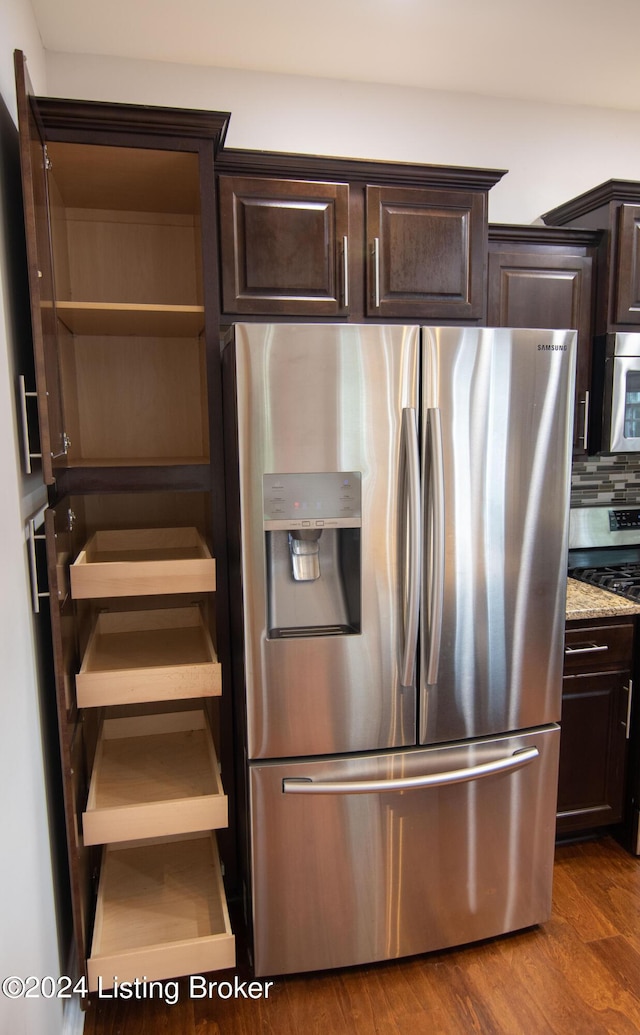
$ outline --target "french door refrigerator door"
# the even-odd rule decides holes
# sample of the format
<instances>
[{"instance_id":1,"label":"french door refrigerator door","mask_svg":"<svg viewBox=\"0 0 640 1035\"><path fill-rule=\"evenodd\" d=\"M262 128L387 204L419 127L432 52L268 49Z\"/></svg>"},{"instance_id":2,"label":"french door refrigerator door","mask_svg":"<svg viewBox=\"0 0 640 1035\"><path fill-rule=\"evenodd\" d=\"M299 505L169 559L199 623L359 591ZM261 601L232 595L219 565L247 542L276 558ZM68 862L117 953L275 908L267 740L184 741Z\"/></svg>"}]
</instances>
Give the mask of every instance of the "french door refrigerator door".
<instances>
[{"instance_id":1,"label":"french door refrigerator door","mask_svg":"<svg viewBox=\"0 0 640 1035\"><path fill-rule=\"evenodd\" d=\"M421 617L420 744L443 742L533 727L560 720L575 355L575 331L423 328L422 394L424 565Z\"/></svg>"},{"instance_id":2,"label":"french door refrigerator door","mask_svg":"<svg viewBox=\"0 0 640 1035\"><path fill-rule=\"evenodd\" d=\"M416 743L416 690L410 646L416 639L419 571L408 568L409 540L414 532L419 545L419 469L415 428L418 385L419 329L396 326L238 324L235 328L235 357L248 752L250 758L303 756L385 748Z\"/></svg>"},{"instance_id":3,"label":"french door refrigerator door","mask_svg":"<svg viewBox=\"0 0 640 1035\"><path fill-rule=\"evenodd\" d=\"M550 916L559 730L554 726L513 737L355 757L305 761L252 763L250 773L255 973L261 975L318 970L405 956L457 945L543 922Z\"/></svg>"}]
</instances>

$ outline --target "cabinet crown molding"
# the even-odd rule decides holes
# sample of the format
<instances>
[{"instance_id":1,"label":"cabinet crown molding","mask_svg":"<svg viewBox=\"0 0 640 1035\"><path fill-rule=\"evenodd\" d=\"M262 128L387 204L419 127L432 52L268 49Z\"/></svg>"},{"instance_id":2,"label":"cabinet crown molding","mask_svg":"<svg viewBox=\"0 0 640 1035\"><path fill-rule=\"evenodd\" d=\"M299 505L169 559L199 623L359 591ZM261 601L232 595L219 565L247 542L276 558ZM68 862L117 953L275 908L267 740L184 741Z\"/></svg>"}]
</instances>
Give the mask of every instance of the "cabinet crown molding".
<instances>
[{"instance_id":1,"label":"cabinet crown molding","mask_svg":"<svg viewBox=\"0 0 640 1035\"><path fill-rule=\"evenodd\" d=\"M62 133L67 141L74 132L90 133L103 132L113 133L152 134L172 137L213 139L216 153L223 145L230 118L230 113L190 109L170 108L153 106L44 97L37 97L36 103L50 139L55 139L57 134Z\"/></svg>"},{"instance_id":2,"label":"cabinet crown molding","mask_svg":"<svg viewBox=\"0 0 640 1035\"><path fill-rule=\"evenodd\" d=\"M541 218L546 225L563 225L604 206L614 203L640 203L640 181L635 181L616 179L611 179L599 185L543 214Z\"/></svg>"},{"instance_id":3,"label":"cabinet crown molding","mask_svg":"<svg viewBox=\"0 0 640 1035\"><path fill-rule=\"evenodd\" d=\"M331 181L388 185L444 188L488 191L506 174L507 170L455 167L338 157L224 148L219 154L216 163L216 171L223 174L249 175Z\"/></svg>"},{"instance_id":4,"label":"cabinet crown molding","mask_svg":"<svg viewBox=\"0 0 640 1035\"><path fill-rule=\"evenodd\" d=\"M488 237L489 243L503 242L522 243L538 245L565 245L569 247L589 247L597 246L602 237L602 231L578 228L537 224L489 224L488 231Z\"/></svg>"}]
</instances>

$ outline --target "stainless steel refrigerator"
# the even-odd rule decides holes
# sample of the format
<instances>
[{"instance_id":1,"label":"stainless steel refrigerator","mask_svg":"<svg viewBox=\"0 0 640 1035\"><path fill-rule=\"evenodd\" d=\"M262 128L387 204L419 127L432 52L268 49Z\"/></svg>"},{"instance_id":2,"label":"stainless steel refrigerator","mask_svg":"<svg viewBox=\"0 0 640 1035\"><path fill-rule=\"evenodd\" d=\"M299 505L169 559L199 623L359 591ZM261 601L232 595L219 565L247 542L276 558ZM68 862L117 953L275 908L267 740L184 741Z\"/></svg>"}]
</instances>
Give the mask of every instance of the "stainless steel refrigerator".
<instances>
[{"instance_id":1,"label":"stainless steel refrigerator","mask_svg":"<svg viewBox=\"0 0 640 1035\"><path fill-rule=\"evenodd\" d=\"M245 782L246 897L253 933L254 969L259 976L366 963L460 944L541 923L550 916L565 604L575 332L563 331L341 325L241 324L233 327L225 354L231 528L237 531L232 568L239 708Z\"/></svg>"}]
</instances>

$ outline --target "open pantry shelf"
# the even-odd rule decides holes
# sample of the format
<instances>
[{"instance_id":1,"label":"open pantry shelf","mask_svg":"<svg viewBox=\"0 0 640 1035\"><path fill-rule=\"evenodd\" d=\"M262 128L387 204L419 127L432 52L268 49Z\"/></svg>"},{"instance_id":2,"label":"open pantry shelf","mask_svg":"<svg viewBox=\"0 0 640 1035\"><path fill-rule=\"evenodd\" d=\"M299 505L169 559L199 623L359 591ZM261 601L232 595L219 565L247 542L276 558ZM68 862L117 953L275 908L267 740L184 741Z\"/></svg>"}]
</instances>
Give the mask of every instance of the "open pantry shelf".
<instances>
[{"instance_id":1,"label":"open pantry shelf","mask_svg":"<svg viewBox=\"0 0 640 1035\"><path fill-rule=\"evenodd\" d=\"M70 568L72 596L78 599L120 596L212 592L216 589L215 562L198 530L191 527L138 529L98 531L93 534Z\"/></svg>"},{"instance_id":2,"label":"open pantry shelf","mask_svg":"<svg viewBox=\"0 0 640 1035\"><path fill-rule=\"evenodd\" d=\"M91 780L86 810L83 815L84 844L104 844L226 827L228 820L228 807L218 770L218 764L211 734L204 710L106 719L102 725Z\"/></svg>"},{"instance_id":3,"label":"open pantry shelf","mask_svg":"<svg viewBox=\"0 0 640 1035\"><path fill-rule=\"evenodd\" d=\"M76 681L78 707L128 704L220 695L221 689L221 672L214 646L198 604L184 607L148 610L98 613Z\"/></svg>"},{"instance_id":4,"label":"open pantry shelf","mask_svg":"<svg viewBox=\"0 0 640 1035\"><path fill-rule=\"evenodd\" d=\"M139 979L156 980L227 968L235 966L235 940L231 929L214 835L208 834L141 844L108 845L104 850L91 955L88 961L89 988L95 992L101 979L103 987L110 987L116 974L120 982Z\"/></svg>"},{"instance_id":5,"label":"open pantry shelf","mask_svg":"<svg viewBox=\"0 0 640 1035\"><path fill-rule=\"evenodd\" d=\"M56 314L70 332L81 335L109 335L167 337L186 337L198 335L204 331L204 307L197 305L168 305L92 302L58 301L56 305Z\"/></svg>"},{"instance_id":6,"label":"open pantry shelf","mask_svg":"<svg viewBox=\"0 0 640 1035\"><path fill-rule=\"evenodd\" d=\"M165 467L169 468L191 466L208 467L209 460L200 455L171 457L163 456L115 456L97 457L87 456L67 458L65 467L71 469L97 468L102 469L112 468L147 467Z\"/></svg>"}]
</instances>

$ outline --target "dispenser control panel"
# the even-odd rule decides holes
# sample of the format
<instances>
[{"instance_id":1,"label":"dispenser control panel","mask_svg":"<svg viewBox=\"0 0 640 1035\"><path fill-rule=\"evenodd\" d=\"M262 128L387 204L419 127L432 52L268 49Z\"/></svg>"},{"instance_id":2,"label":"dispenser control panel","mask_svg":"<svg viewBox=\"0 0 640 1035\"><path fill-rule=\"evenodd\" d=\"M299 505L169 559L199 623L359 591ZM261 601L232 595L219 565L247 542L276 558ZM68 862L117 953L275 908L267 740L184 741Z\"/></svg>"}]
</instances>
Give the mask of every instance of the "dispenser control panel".
<instances>
[{"instance_id":1,"label":"dispenser control panel","mask_svg":"<svg viewBox=\"0 0 640 1035\"><path fill-rule=\"evenodd\" d=\"M361 472L331 472L327 473L276 473L263 475L264 527L269 530L278 530L308 528L313 529L322 528L361 527Z\"/></svg>"}]
</instances>

